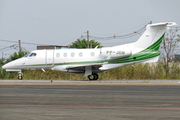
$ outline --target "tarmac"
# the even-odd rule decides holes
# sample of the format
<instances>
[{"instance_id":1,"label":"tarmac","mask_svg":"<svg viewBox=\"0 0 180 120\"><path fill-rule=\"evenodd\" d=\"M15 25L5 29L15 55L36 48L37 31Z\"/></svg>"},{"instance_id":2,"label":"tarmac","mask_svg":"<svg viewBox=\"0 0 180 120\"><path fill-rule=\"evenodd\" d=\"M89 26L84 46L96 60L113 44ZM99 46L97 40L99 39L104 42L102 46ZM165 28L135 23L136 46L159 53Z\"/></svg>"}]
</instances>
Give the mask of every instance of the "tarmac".
<instances>
[{"instance_id":1,"label":"tarmac","mask_svg":"<svg viewBox=\"0 0 180 120\"><path fill-rule=\"evenodd\" d=\"M0 85L7 85L5 84L10 85L120 85L124 84L125 85L180 85L180 80L99 80L95 81L79 80L81 81L77 80L0 80Z\"/></svg>"},{"instance_id":2,"label":"tarmac","mask_svg":"<svg viewBox=\"0 0 180 120\"><path fill-rule=\"evenodd\" d=\"M100 120L143 120L180 120L180 80L122 80L124 81L116 80L89 81L55 80L0 80L0 120L50 120L48 119L57 120Z\"/></svg>"}]
</instances>

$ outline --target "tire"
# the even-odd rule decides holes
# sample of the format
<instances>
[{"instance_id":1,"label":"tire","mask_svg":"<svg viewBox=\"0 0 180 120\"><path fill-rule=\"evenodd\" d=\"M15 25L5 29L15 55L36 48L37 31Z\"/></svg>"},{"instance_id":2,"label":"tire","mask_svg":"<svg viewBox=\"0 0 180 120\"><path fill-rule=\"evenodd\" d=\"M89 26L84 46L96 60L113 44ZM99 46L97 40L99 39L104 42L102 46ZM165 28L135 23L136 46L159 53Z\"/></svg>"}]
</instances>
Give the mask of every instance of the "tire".
<instances>
[{"instance_id":1,"label":"tire","mask_svg":"<svg viewBox=\"0 0 180 120\"><path fill-rule=\"evenodd\" d=\"M95 80L97 80L99 77L97 73L93 73L94 79Z\"/></svg>"},{"instance_id":2,"label":"tire","mask_svg":"<svg viewBox=\"0 0 180 120\"><path fill-rule=\"evenodd\" d=\"M94 75L89 75L88 77L90 81L94 80Z\"/></svg>"},{"instance_id":3,"label":"tire","mask_svg":"<svg viewBox=\"0 0 180 120\"><path fill-rule=\"evenodd\" d=\"M19 75L18 78L20 80L24 79L23 78L22 75Z\"/></svg>"}]
</instances>

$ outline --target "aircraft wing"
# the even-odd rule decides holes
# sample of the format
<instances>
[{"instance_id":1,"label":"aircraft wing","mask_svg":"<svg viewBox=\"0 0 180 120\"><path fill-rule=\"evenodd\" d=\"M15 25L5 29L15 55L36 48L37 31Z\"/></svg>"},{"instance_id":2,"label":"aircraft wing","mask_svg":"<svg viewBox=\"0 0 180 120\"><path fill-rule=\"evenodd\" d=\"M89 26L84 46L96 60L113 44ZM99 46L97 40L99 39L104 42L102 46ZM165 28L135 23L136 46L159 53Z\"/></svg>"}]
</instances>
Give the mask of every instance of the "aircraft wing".
<instances>
[{"instance_id":1,"label":"aircraft wing","mask_svg":"<svg viewBox=\"0 0 180 120\"><path fill-rule=\"evenodd\" d=\"M82 67L92 66L93 67L98 67L98 68L102 66L104 64L100 63L94 63L92 64L88 64L74 65L69 65L65 68L68 69L72 69Z\"/></svg>"},{"instance_id":2,"label":"aircraft wing","mask_svg":"<svg viewBox=\"0 0 180 120\"><path fill-rule=\"evenodd\" d=\"M67 72L73 73L71 72L79 73L77 72L82 73L86 74L84 75L86 76L91 75L94 71L96 74L98 70L99 72L99 68L102 67L103 64L102 63L100 64L98 63L96 64L92 63L94 64L89 64L75 65L66 66Z\"/></svg>"},{"instance_id":3,"label":"aircraft wing","mask_svg":"<svg viewBox=\"0 0 180 120\"><path fill-rule=\"evenodd\" d=\"M79 64L73 65L69 65L57 66L53 67L53 70L62 71L72 73L83 73L83 74L90 70L91 73L97 71L95 72L99 71L99 68L103 66L102 65L105 63L91 63L93 64L89 63L91 64L81 64L77 65Z\"/></svg>"}]
</instances>

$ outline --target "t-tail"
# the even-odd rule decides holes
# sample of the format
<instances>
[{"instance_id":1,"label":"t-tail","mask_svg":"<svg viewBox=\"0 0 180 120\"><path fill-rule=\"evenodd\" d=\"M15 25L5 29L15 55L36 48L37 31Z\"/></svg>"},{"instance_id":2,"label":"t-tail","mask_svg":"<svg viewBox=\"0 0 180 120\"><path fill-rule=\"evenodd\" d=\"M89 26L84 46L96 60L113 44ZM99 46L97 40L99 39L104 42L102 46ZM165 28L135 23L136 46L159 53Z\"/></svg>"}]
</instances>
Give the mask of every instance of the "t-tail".
<instances>
[{"instance_id":1,"label":"t-tail","mask_svg":"<svg viewBox=\"0 0 180 120\"><path fill-rule=\"evenodd\" d=\"M149 47L155 43L157 42L159 43L155 44L156 48L156 50L158 50L160 46L161 41L162 43L162 38L163 38L166 31L168 29L172 26L176 25L176 23L174 22L165 22L163 23L149 24L146 26L146 30L138 40L134 43L134 47L136 48L145 49ZM152 50L152 47L151 48Z\"/></svg>"},{"instance_id":2,"label":"t-tail","mask_svg":"<svg viewBox=\"0 0 180 120\"><path fill-rule=\"evenodd\" d=\"M133 48L137 49L136 54L132 55L138 60L144 60L146 62L157 62L159 58L160 53L159 51L160 45L162 41L166 31L168 29L172 26L176 25L176 23L174 22L163 22L165 23L161 23L151 24L147 25L146 30L138 40L134 43L133 44Z\"/></svg>"},{"instance_id":3,"label":"t-tail","mask_svg":"<svg viewBox=\"0 0 180 120\"><path fill-rule=\"evenodd\" d=\"M144 60L146 62L157 62L159 58L160 53L159 51L160 45L162 41L166 31L168 29L172 26L176 25L176 23L174 22L163 22L165 23L161 23L151 24L147 25L146 30L138 40L134 44L133 42L133 47L135 48L137 53L136 53L134 58L140 58L136 60Z\"/></svg>"}]
</instances>

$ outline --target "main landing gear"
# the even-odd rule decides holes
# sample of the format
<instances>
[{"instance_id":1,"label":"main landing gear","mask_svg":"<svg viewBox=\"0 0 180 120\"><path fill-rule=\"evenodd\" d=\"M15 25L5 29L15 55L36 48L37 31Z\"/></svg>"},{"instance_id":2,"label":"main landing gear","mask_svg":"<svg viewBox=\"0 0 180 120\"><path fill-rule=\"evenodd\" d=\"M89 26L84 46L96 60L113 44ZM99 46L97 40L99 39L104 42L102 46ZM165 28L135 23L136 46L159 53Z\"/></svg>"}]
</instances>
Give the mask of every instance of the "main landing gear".
<instances>
[{"instance_id":1,"label":"main landing gear","mask_svg":"<svg viewBox=\"0 0 180 120\"><path fill-rule=\"evenodd\" d=\"M23 75L22 77L23 74L20 70L19 72L18 79L21 80L23 79Z\"/></svg>"},{"instance_id":2,"label":"main landing gear","mask_svg":"<svg viewBox=\"0 0 180 120\"><path fill-rule=\"evenodd\" d=\"M95 80L97 80L99 77L97 73L93 73L93 74L88 76L88 77L90 81Z\"/></svg>"}]
</instances>

